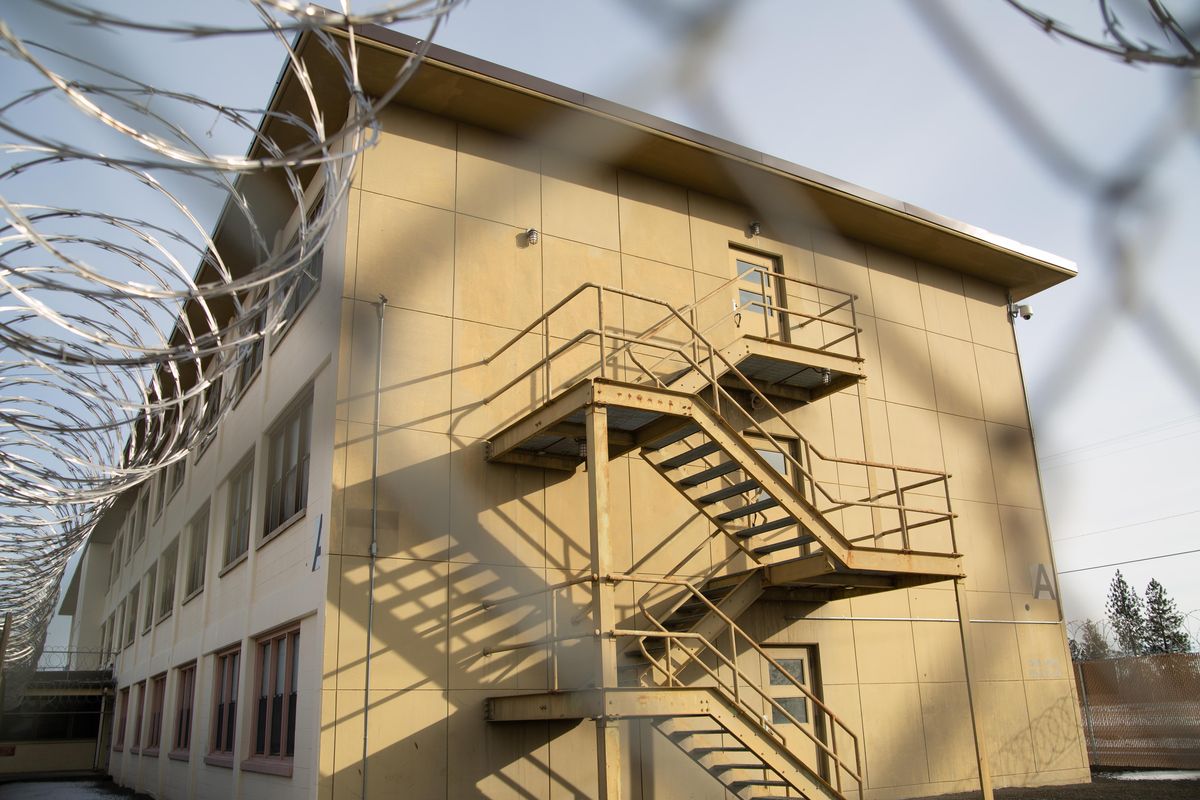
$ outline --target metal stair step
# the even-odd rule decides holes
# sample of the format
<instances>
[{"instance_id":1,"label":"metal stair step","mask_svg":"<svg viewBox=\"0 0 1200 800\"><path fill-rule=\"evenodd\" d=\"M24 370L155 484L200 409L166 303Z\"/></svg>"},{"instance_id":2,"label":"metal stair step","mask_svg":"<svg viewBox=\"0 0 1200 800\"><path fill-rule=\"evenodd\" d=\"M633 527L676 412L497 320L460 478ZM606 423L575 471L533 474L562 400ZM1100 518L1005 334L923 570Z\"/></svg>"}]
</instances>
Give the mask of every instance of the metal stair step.
<instances>
[{"instance_id":1,"label":"metal stair step","mask_svg":"<svg viewBox=\"0 0 1200 800\"><path fill-rule=\"evenodd\" d=\"M775 507L780 504L773 498L768 497L745 505L717 515L717 520L722 521L732 521L748 515Z\"/></svg>"},{"instance_id":2,"label":"metal stair step","mask_svg":"<svg viewBox=\"0 0 1200 800\"><path fill-rule=\"evenodd\" d=\"M797 547L817 541L814 536L806 535L797 538L769 544L753 549L753 552L757 555L767 555L793 547Z\"/></svg>"},{"instance_id":3,"label":"metal stair step","mask_svg":"<svg viewBox=\"0 0 1200 800\"><path fill-rule=\"evenodd\" d=\"M714 728L712 729L693 729L676 731L672 731L667 734L671 739L684 739L691 736L710 735L723 735L729 732L722 728Z\"/></svg>"},{"instance_id":4,"label":"metal stair step","mask_svg":"<svg viewBox=\"0 0 1200 800\"><path fill-rule=\"evenodd\" d=\"M751 752L748 748L741 746L720 746L716 747L708 747L692 748L691 752L698 754L697 757L702 757L709 754L721 752L731 753L734 752L742 752L747 753Z\"/></svg>"},{"instance_id":5,"label":"metal stair step","mask_svg":"<svg viewBox=\"0 0 1200 800\"><path fill-rule=\"evenodd\" d=\"M690 486L695 486L708 482L714 478L734 472L740 468L740 464L736 461L730 460L706 469L694 474L685 476L676 481L677 485Z\"/></svg>"},{"instance_id":6,"label":"metal stair step","mask_svg":"<svg viewBox=\"0 0 1200 800\"><path fill-rule=\"evenodd\" d=\"M786 788L790 786L785 780L761 779L759 780L743 780L730 782L729 787L733 792L740 792L751 787L781 787Z\"/></svg>"},{"instance_id":7,"label":"metal stair step","mask_svg":"<svg viewBox=\"0 0 1200 800\"><path fill-rule=\"evenodd\" d=\"M674 456L665 459L658 463L659 468L666 470L679 467L720 451L720 445L713 441L708 441Z\"/></svg>"},{"instance_id":8,"label":"metal stair step","mask_svg":"<svg viewBox=\"0 0 1200 800\"><path fill-rule=\"evenodd\" d=\"M709 493L704 494L696 499L696 502L706 505L721 501L747 492L753 490L760 490L761 486L755 479L751 478L730 485Z\"/></svg>"},{"instance_id":9,"label":"metal stair step","mask_svg":"<svg viewBox=\"0 0 1200 800\"><path fill-rule=\"evenodd\" d=\"M688 423L673 431L672 432L650 442L643 444L643 449L650 450L658 450L682 440L700 431L699 425L692 423Z\"/></svg>"},{"instance_id":10,"label":"metal stair step","mask_svg":"<svg viewBox=\"0 0 1200 800\"><path fill-rule=\"evenodd\" d=\"M754 769L759 770L769 769L762 760L757 762L735 763L719 763L708 765L707 768L713 771L721 771L744 770Z\"/></svg>"},{"instance_id":11,"label":"metal stair step","mask_svg":"<svg viewBox=\"0 0 1200 800\"><path fill-rule=\"evenodd\" d=\"M746 538L787 527L799 523L796 518L790 516L786 516L759 525L750 527L736 532L739 537Z\"/></svg>"}]
</instances>

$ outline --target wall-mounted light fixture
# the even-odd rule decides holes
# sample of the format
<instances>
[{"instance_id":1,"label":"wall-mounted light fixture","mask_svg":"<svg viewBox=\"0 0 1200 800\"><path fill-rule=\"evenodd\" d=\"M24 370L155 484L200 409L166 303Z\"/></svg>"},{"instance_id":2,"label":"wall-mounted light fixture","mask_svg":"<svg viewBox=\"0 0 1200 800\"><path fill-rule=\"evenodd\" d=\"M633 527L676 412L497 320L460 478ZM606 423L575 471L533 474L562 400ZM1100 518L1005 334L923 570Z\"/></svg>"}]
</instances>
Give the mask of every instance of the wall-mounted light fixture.
<instances>
[{"instance_id":1,"label":"wall-mounted light fixture","mask_svg":"<svg viewBox=\"0 0 1200 800\"><path fill-rule=\"evenodd\" d=\"M756 237L760 235L761 231L761 226L760 222L756 221L751 221L748 229L751 236Z\"/></svg>"},{"instance_id":2,"label":"wall-mounted light fixture","mask_svg":"<svg viewBox=\"0 0 1200 800\"><path fill-rule=\"evenodd\" d=\"M527 244L531 245L537 245L541 236L536 228L530 228L525 233Z\"/></svg>"}]
</instances>

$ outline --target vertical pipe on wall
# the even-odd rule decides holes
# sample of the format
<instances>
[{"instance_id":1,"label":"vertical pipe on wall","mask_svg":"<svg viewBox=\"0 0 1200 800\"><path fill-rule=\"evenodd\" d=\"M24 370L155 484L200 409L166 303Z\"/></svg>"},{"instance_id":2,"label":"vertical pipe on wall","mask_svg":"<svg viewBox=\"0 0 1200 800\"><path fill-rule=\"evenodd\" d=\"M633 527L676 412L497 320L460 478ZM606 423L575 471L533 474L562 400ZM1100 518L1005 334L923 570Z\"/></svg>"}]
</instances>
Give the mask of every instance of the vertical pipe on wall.
<instances>
[{"instance_id":1,"label":"vertical pipe on wall","mask_svg":"<svg viewBox=\"0 0 1200 800\"><path fill-rule=\"evenodd\" d=\"M371 657L378 522L378 465L383 348L384 318L387 298L380 293L377 305L378 324L376 376L374 406L374 424L372 440L371 505L371 533L369 553L368 607L366 625L366 645L364 664L362 769L361 774L361 800L367 799L370 688L371 682Z\"/></svg>"},{"instance_id":2,"label":"vertical pipe on wall","mask_svg":"<svg viewBox=\"0 0 1200 800\"><path fill-rule=\"evenodd\" d=\"M987 747L982 721L979 716L980 711L971 635L965 584L964 578L954 579L959 626L967 688L968 704L972 722L977 760L980 788L983 800L993 800L993 791Z\"/></svg>"}]
</instances>

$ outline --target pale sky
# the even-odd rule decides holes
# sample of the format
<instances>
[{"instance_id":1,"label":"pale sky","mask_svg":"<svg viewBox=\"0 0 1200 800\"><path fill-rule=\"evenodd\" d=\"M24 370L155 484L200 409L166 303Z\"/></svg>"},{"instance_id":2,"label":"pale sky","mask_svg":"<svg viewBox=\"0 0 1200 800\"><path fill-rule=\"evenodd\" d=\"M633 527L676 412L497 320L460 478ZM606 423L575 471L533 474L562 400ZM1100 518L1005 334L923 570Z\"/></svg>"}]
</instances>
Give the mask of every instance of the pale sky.
<instances>
[{"instance_id":1,"label":"pale sky","mask_svg":"<svg viewBox=\"0 0 1200 800\"><path fill-rule=\"evenodd\" d=\"M1200 381L1185 363L1199 361L1200 320L1190 307L1200 296L1200 272L1191 264L1200 247L1200 195L1200 156L1196 129L1169 142L1134 210L1112 219L1091 191L1041 159L1014 127L1012 111L1000 109L923 21L919 8L946 10L937 4L856 0L822 5L785 0L742 0L725 21L692 46L680 13L721 3L593 0L473 0L453 13L437 43L697 128L1074 260L1080 277L1033 298L1034 319L1016 324L1067 618L1102 617L1104 594L1114 569L1072 570L1196 549L1200 519L1200 472L1193 457L1200 432ZM1046 35L1001 0L946 5L986 60L1069 153L1099 175L1115 174L1143 139L1165 126L1164 117L1181 108L1178 87L1188 77L1170 68L1135 68ZM80 26L35 29L32 13L19 6L4 13L19 34L98 52L173 89L203 90L230 104L263 106L278 74L283 52L266 38L197 44L160 37L154 44ZM1121 569L1139 591L1156 576L1185 612L1200 608L1199 553L1128 564ZM1136 271L1130 282L1119 281L1103 241L1115 224L1134 239ZM1144 320L1174 331L1184 351L1166 359ZM1036 2L1047 11L1069 10L1080 28L1095 24L1091 4ZM1191 97L1200 104L1200 79L1192 79ZM1117 310L1118 301L1133 304L1134 315ZM243 9L229 0L210 7ZM135 10L143 3L105 4Z\"/></svg>"}]
</instances>

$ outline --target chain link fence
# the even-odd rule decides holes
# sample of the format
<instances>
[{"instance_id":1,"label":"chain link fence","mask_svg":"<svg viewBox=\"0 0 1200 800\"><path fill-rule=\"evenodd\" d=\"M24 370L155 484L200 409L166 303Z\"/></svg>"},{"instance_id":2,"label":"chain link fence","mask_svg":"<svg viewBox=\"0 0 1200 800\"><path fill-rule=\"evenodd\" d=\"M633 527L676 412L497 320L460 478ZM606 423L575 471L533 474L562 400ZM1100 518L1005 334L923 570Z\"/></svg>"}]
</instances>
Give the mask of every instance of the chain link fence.
<instances>
[{"instance_id":1,"label":"chain link fence","mask_svg":"<svg viewBox=\"0 0 1200 800\"><path fill-rule=\"evenodd\" d=\"M1090 763L1095 768L1200 769L1200 654L1182 653L1075 662L1075 677L1082 710Z\"/></svg>"}]
</instances>

